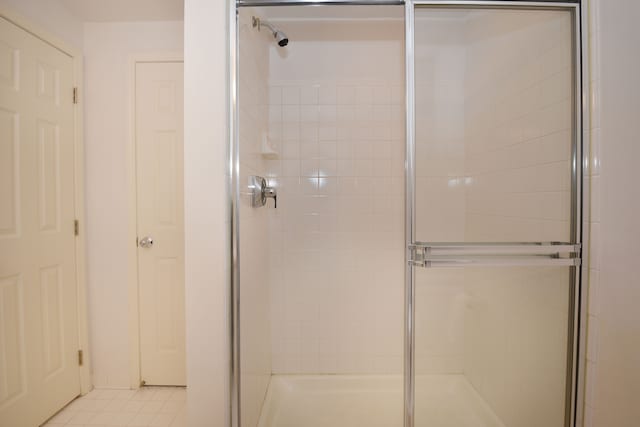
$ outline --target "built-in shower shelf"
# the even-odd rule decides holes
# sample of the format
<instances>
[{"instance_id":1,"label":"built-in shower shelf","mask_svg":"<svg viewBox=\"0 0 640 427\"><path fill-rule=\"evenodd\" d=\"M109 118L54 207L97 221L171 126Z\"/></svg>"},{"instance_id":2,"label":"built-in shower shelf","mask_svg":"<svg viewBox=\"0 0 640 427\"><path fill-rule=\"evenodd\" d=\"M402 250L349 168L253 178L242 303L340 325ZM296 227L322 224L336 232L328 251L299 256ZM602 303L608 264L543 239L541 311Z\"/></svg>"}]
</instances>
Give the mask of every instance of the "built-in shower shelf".
<instances>
[{"instance_id":1,"label":"built-in shower shelf","mask_svg":"<svg viewBox=\"0 0 640 427\"><path fill-rule=\"evenodd\" d=\"M262 139L260 148L260 152L263 158L268 159L279 159L279 154L273 145L271 141L270 141L266 132L262 133Z\"/></svg>"}]
</instances>

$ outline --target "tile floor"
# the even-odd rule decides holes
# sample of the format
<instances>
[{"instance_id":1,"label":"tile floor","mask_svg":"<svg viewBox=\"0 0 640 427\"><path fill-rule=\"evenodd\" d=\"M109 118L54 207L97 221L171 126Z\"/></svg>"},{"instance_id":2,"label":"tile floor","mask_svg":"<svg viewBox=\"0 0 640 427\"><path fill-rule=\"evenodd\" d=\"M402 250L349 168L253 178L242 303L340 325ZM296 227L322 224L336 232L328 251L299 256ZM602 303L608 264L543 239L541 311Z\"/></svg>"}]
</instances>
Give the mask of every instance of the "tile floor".
<instances>
[{"instance_id":1,"label":"tile floor","mask_svg":"<svg viewBox=\"0 0 640 427\"><path fill-rule=\"evenodd\" d=\"M49 427L71 426L76 427L120 427L124 426L157 427L186 427L186 389L181 387L145 387L138 390L95 389L86 395L78 398L73 401L43 425Z\"/></svg>"}]
</instances>

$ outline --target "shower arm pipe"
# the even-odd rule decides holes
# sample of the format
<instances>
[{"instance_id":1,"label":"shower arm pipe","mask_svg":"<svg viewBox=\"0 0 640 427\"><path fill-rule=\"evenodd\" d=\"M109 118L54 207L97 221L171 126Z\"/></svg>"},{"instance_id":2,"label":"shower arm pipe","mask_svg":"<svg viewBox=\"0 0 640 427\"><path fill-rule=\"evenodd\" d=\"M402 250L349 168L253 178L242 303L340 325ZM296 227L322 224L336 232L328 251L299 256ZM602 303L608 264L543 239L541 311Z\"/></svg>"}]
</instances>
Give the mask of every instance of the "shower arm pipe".
<instances>
[{"instance_id":1,"label":"shower arm pipe","mask_svg":"<svg viewBox=\"0 0 640 427\"><path fill-rule=\"evenodd\" d=\"M267 21L263 21L262 19L255 17L253 17L254 21L253 25L258 28L259 31L263 26L268 28L274 35L276 34L278 30L270 23Z\"/></svg>"}]
</instances>

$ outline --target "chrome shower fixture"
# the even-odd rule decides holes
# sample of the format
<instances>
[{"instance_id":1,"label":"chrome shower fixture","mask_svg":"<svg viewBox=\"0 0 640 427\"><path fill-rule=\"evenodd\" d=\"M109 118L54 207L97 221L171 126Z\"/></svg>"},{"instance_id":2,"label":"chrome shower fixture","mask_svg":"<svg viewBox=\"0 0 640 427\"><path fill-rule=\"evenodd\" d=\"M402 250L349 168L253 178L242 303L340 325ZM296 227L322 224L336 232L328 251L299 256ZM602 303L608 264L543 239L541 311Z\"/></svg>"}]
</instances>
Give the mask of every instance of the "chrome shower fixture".
<instances>
[{"instance_id":1,"label":"chrome shower fixture","mask_svg":"<svg viewBox=\"0 0 640 427\"><path fill-rule=\"evenodd\" d=\"M249 183L248 187L250 192L252 208L258 208L266 205L268 197L274 199L274 208L277 208L277 191L275 187L268 186L266 179L259 176L249 176Z\"/></svg>"},{"instance_id":2,"label":"chrome shower fixture","mask_svg":"<svg viewBox=\"0 0 640 427\"><path fill-rule=\"evenodd\" d=\"M278 45L282 47L287 46L289 42L287 35L283 32L274 27L273 25L266 21L262 21L259 17L252 16L252 27L257 28L259 32L262 26L267 27L271 32Z\"/></svg>"}]
</instances>

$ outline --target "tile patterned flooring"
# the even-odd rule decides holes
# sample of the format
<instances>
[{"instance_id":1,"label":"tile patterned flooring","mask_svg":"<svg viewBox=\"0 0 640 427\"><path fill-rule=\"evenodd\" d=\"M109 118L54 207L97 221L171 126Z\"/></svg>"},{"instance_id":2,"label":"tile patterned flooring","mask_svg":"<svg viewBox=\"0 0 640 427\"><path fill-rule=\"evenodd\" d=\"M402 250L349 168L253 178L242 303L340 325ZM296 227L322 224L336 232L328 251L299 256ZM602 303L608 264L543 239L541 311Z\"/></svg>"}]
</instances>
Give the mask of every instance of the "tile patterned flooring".
<instances>
[{"instance_id":1,"label":"tile patterned flooring","mask_svg":"<svg viewBox=\"0 0 640 427\"><path fill-rule=\"evenodd\" d=\"M78 398L73 401L47 422L43 427L60 427L64 426L79 427L122 427L126 426L147 427L187 427L186 414L186 389L182 387L144 387L138 390L95 389L86 395Z\"/></svg>"}]
</instances>

